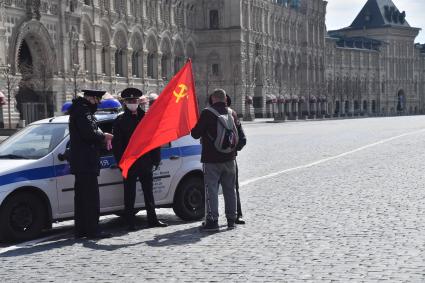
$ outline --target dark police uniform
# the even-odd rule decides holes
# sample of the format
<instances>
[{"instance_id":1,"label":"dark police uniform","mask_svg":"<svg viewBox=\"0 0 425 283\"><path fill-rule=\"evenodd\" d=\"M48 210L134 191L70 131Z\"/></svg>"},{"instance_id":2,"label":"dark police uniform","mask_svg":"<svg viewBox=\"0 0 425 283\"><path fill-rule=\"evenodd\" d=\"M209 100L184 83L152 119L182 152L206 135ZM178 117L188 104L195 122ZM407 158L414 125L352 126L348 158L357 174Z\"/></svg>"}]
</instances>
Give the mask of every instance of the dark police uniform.
<instances>
[{"instance_id":1,"label":"dark police uniform","mask_svg":"<svg viewBox=\"0 0 425 283\"><path fill-rule=\"evenodd\" d=\"M69 110L69 125L70 141L69 158L71 174L75 175L74 197L75 225L75 236L78 237L100 238L108 235L100 232L98 224L99 218L99 191L97 178L100 172L100 150L103 145L105 139L105 135L98 127L97 121L94 114L98 105L93 105L86 98L80 97L73 100L72 105ZM101 97L106 92L83 90L86 95Z\"/></svg>"},{"instance_id":2,"label":"dark police uniform","mask_svg":"<svg viewBox=\"0 0 425 283\"><path fill-rule=\"evenodd\" d=\"M137 179L140 181L144 195L145 206L147 211L148 225L151 227L163 227L167 225L158 220L155 210L155 205L153 193L153 167L159 166L161 158L160 153L160 148L156 148L140 157L132 166L129 171L126 179L124 179L124 199L126 219L130 230L135 230L135 225L134 206L136 194L136 187ZM139 107L137 109L137 115L133 115L131 111L125 106L125 112L118 116L114 123L113 130L114 137L112 141L114 156L118 163L121 159L133 133L144 116L145 112ZM142 96L142 92L135 88L128 88L122 91L121 96L124 99L134 99Z\"/></svg>"}]
</instances>

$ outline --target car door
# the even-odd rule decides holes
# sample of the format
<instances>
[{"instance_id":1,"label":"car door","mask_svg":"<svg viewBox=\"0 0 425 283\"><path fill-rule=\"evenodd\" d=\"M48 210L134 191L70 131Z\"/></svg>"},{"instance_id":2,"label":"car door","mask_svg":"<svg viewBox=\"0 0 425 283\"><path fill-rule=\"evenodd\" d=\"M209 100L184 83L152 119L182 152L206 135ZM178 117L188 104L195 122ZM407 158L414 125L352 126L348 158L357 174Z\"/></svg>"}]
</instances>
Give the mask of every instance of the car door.
<instances>
[{"instance_id":1,"label":"car door","mask_svg":"<svg viewBox=\"0 0 425 283\"><path fill-rule=\"evenodd\" d=\"M182 163L182 159L180 147L177 145L179 144L174 141L161 146L161 160L159 168L153 172L154 184L153 183L154 196L156 203L160 203L165 199L168 194L170 188L171 182L173 177L180 167Z\"/></svg>"},{"instance_id":2,"label":"car door","mask_svg":"<svg viewBox=\"0 0 425 283\"><path fill-rule=\"evenodd\" d=\"M117 163L113 155L112 150L107 150L106 148L102 148L101 152L100 161L101 168L100 173L98 178L100 199L100 206L101 212L103 212L123 209L124 205L124 196L123 179ZM99 124L99 127L105 132L111 132L112 126L113 121L106 121Z\"/></svg>"},{"instance_id":3,"label":"car door","mask_svg":"<svg viewBox=\"0 0 425 283\"><path fill-rule=\"evenodd\" d=\"M69 217L73 215L74 211L74 184L75 180L74 175L71 175L70 171L70 167L68 161L59 157L66 152L67 145L69 148L69 136L63 140L53 153L56 180L56 184L58 195L58 211L61 217Z\"/></svg>"}]
</instances>

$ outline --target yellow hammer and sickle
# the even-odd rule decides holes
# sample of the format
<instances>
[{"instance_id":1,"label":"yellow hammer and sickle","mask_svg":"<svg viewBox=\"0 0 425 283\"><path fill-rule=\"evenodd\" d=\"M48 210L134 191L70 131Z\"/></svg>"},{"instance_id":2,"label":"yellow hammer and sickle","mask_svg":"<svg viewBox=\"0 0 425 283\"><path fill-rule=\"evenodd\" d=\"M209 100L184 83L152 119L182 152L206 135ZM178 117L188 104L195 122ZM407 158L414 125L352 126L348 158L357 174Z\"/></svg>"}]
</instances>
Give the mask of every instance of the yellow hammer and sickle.
<instances>
[{"instance_id":1,"label":"yellow hammer and sickle","mask_svg":"<svg viewBox=\"0 0 425 283\"><path fill-rule=\"evenodd\" d=\"M175 89L173 92L173 93L176 98L176 103L178 103L180 99L181 99L188 95L188 91L187 93L188 88L185 84L181 83L178 86L179 89L180 87L180 91L178 92L177 93Z\"/></svg>"}]
</instances>

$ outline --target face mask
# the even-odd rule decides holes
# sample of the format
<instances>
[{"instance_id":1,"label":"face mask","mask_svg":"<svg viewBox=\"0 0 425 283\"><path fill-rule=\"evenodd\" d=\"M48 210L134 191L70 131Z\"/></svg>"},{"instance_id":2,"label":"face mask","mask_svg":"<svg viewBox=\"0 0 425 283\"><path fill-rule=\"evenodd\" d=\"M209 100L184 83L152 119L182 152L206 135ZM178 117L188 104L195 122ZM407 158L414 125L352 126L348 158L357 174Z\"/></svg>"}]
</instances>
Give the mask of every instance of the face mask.
<instances>
[{"instance_id":1,"label":"face mask","mask_svg":"<svg viewBox=\"0 0 425 283\"><path fill-rule=\"evenodd\" d=\"M135 112L137 109L138 108L138 104L128 104L126 105L128 109L132 112Z\"/></svg>"}]
</instances>

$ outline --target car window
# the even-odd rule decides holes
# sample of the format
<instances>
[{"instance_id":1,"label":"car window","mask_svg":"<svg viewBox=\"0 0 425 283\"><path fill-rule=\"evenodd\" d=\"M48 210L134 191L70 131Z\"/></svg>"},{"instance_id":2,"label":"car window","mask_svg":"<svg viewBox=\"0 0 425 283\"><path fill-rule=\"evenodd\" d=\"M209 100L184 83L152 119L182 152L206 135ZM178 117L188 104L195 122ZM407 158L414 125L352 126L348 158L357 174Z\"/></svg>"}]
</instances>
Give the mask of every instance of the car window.
<instances>
[{"instance_id":1,"label":"car window","mask_svg":"<svg viewBox=\"0 0 425 283\"><path fill-rule=\"evenodd\" d=\"M37 124L28 126L9 138L0 145L0 158L23 159L38 159L50 153L68 134L68 124L45 123L47 124Z\"/></svg>"}]
</instances>

